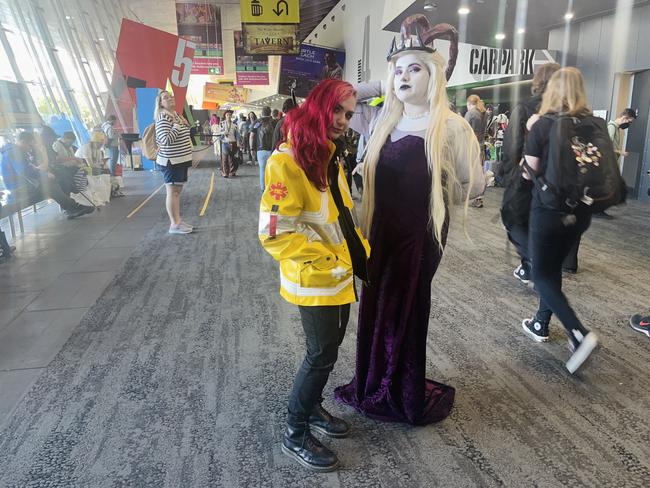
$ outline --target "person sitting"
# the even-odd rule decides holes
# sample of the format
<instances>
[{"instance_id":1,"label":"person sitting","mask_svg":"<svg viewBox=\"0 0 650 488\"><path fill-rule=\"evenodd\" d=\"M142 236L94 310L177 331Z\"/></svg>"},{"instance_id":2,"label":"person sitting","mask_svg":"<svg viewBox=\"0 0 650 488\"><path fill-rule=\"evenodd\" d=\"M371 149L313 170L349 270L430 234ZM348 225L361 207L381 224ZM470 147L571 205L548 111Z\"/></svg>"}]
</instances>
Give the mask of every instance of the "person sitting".
<instances>
[{"instance_id":1,"label":"person sitting","mask_svg":"<svg viewBox=\"0 0 650 488\"><path fill-rule=\"evenodd\" d=\"M70 220L94 211L94 207L80 205L73 200L69 196L60 186L52 173L39 170L33 163L33 156L35 149L35 138L32 132L23 132L18 135L16 144L8 144L0 150L2 157L1 172L5 188L15 194L16 198L20 198L25 206L35 202L50 198L54 199L65 211Z\"/></svg>"},{"instance_id":2,"label":"person sitting","mask_svg":"<svg viewBox=\"0 0 650 488\"><path fill-rule=\"evenodd\" d=\"M92 130L90 140L86 143L80 146L75 153L74 156L79 159L84 160L86 165L92 170L93 174L100 174L105 168L108 172L108 167L107 163L109 158L102 150L104 139L104 135L100 128L96 128Z\"/></svg>"},{"instance_id":3,"label":"person sitting","mask_svg":"<svg viewBox=\"0 0 650 488\"><path fill-rule=\"evenodd\" d=\"M0 228L0 262L1 262L7 259L12 255L16 248L8 243L5 233ZM0 217L4 217L2 209L2 205L0 202ZM0 197L3 197L3 192L0 192Z\"/></svg>"},{"instance_id":4,"label":"person sitting","mask_svg":"<svg viewBox=\"0 0 650 488\"><path fill-rule=\"evenodd\" d=\"M79 158L75 157L75 151L74 144L76 141L76 135L71 131L66 131L63 136L57 139L52 145L52 149L55 155L55 159L53 161L48 157L49 162L48 167L49 171L53 174L63 191L68 194L77 192L77 187L75 183L75 176L79 171L80 167L84 164L84 160Z\"/></svg>"}]
</instances>

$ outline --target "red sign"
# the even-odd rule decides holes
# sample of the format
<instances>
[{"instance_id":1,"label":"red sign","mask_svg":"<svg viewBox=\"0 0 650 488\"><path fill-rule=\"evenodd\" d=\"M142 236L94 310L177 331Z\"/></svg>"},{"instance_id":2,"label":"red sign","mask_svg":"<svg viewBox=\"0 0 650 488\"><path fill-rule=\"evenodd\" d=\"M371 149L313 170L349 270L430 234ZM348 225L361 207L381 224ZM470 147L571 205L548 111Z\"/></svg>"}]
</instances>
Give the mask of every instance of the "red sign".
<instances>
[{"instance_id":1,"label":"red sign","mask_svg":"<svg viewBox=\"0 0 650 488\"><path fill-rule=\"evenodd\" d=\"M182 112L185 102L187 88L192 67L195 45L191 42L175 35L123 18L117 49L111 89L117 102L117 108L109 98L108 113L117 114L120 121L124 121L125 127L120 128L125 132L134 132L132 112L135 105L135 89L144 87L166 89L169 82L176 100L176 111Z\"/></svg>"}]
</instances>

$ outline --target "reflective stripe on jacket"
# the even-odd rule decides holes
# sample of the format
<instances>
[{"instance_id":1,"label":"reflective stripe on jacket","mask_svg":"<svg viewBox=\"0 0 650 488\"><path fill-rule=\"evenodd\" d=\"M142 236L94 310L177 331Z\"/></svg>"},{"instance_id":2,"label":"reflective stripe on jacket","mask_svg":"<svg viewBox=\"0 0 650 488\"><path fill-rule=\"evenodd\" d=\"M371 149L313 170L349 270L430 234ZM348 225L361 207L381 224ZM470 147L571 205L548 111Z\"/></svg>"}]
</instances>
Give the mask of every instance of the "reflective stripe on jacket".
<instances>
[{"instance_id":1,"label":"reflective stripe on jacket","mask_svg":"<svg viewBox=\"0 0 650 488\"><path fill-rule=\"evenodd\" d=\"M324 191L318 190L309 180L304 172L295 162L289 145L283 143L267 161L265 173L266 186L260 205L259 238L263 247L280 263L280 295L289 302L297 305L308 306L339 305L356 301L353 276L352 261L349 249L338 221L339 213L329 188ZM338 182L344 205L352 211L353 203L342 168L340 166ZM370 252L369 244L356 226L356 230L368 257ZM334 147L332 143L330 155L334 153Z\"/></svg>"}]
</instances>

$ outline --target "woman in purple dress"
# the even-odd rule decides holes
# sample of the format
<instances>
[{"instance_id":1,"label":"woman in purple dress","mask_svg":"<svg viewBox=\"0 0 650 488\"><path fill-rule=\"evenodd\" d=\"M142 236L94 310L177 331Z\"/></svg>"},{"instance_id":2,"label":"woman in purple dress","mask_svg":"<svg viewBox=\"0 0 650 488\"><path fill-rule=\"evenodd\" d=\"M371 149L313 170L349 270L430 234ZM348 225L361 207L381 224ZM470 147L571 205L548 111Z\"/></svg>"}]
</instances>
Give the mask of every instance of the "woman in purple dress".
<instances>
[{"instance_id":1,"label":"woman in purple dress","mask_svg":"<svg viewBox=\"0 0 650 488\"><path fill-rule=\"evenodd\" d=\"M464 198L466 209L468 199L480 195L484 187L478 144L469 125L450 110L446 92L446 81L451 75L457 52L457 32L447 24L430 28L425 16L417 15L406 19L402 26L400 46L393 43L388 59L391 73L386 84L384 105L381 111L360 104L351 126L366 136L372 129L363 169L365 188L362 205L366 235L370 237L369 283L363 288L359 313L356 372L351 382L336 389L336 399L375 419L422 425L442 420L449 414L454 400L454 388L425 378L427 337L431 296L431 282L442 257L449 221L448 204ZM438 37L451 37L450 62L446 70L444 60L429 44ZM358 100L380 96L382 92L379 82L358 86Z\"/></svg>"}]
</instances>

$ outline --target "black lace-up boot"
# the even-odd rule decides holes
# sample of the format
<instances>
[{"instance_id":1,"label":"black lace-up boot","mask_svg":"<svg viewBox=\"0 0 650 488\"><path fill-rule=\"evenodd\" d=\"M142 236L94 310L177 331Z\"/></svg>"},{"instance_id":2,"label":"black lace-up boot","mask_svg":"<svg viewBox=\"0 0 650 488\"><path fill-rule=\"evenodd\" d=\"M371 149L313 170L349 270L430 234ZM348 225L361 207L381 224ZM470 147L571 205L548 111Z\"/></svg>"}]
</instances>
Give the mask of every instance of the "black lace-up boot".
<instances>
[{"instance_id":1,"label":"black lace-up boot","mask_svg":"<svg viewBox=\"0 0 650 488\"><path fill-rule=\"evenodd\" d=\"M333 416L323 408L319 402L315 407L309 418L309 424L311 429L318 432L334 438L341 438L345 437L349 434L350 428L347 422L342 419Z\"/></svg>"},{"instance_id":2,"label":"black lace-up boot","mask_svg":"<svg viewBox=\"0 0 650 488\"><path fill-rule=\"evenodd\" d=\"M339 464L337 456L330 450L319 442L310 432L308 421L302 421L290 415L287 424L282 443L282 451L289 457L295 460L304 466L314 471L323 472L328 472L336 470Z\"/></svg>"}]
</instances>

